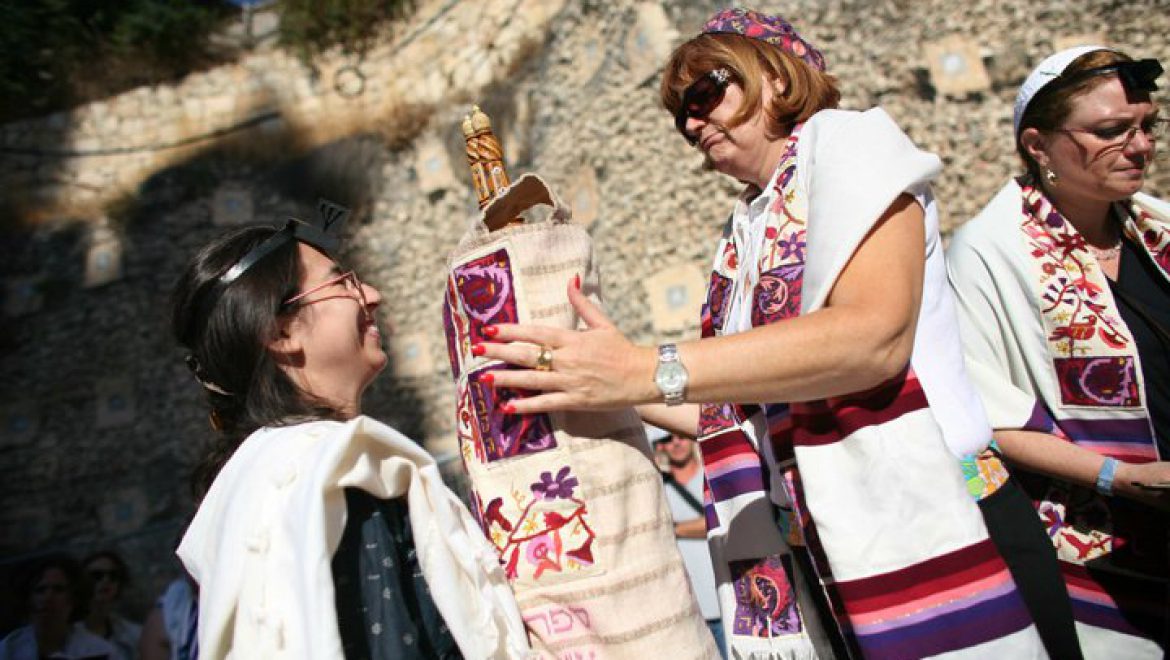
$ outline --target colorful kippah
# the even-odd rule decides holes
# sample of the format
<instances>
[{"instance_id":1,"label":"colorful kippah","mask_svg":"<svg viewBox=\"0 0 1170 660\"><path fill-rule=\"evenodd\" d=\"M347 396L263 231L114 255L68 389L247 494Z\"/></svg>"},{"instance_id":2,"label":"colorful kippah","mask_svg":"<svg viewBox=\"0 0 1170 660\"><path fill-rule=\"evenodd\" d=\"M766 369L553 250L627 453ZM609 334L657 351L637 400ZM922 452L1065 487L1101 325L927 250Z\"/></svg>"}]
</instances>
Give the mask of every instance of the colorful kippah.
<instances>
[{"instance_id":1,"label":"colorful kippah","mask_svg":"<svg viewBox=\"0 0 1170 660\"><path fill-rule=\"evenodd\" d=\"M708 20L702 30L702 34L723 33L737 34L771 44L797 57L819 71L825 71L825 64L823 54L800 36L793 26L782 18L740 8L732 8L719 11Z\"/></svg>"}]
</instances>

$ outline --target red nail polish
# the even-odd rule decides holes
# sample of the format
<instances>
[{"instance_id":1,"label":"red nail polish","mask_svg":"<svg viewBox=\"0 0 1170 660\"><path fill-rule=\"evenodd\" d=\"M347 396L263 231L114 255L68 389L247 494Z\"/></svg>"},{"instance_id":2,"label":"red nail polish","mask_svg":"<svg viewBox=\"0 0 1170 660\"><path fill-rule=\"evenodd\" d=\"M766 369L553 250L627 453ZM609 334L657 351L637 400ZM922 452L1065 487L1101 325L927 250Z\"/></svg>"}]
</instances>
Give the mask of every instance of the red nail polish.
<instances>
[{"instance_id":1,"label":"red nail polish","mask_svg":"<svg viewBox=\"0 0 1170 660\"><path fill-rule=\"evenodd\" d=\"M497 327L489 325L482 328L481 333L486 337L491 338L496 336L499 331Z\"/></svg>"},{"instance_id":2,"label":"red nail polish","mask_svg":"<svg viewBox=\"0 0 1170 660\"><path fill-rule=\"evenodd\" d=\"M574 275L573 285L575 289L580 290L581 288L581 278L580 274Z\"/></svg>"},{"instance_id":3,"label":"red nail polish","mask_svg":"<svg viewBox=\"0 0 1170 660\"><path fill-rule=\"evenodd\" d=\"M471 352L473 356L480 357L485 354L485 347L481 344L474 344L471 348Z\"/></svg>"},{"instance_id":4,"label":"red nail polish","mask_svg":"<svg viewBox=\"0 0 1170 660\"><path fill-rule=\"evenodd\" d=\"M484 384L490 387L494 386L494 374L488 373L480 376L480 381Z\"/></svg>"},{"instance_id":5,"label":"red nail polish","mask_svg":"<svg viewBox=\"0 0 1170 660\"><path fill-rule=\"evenodd\" d=\"M516 412L515 406L509 403L502 406L500 411L504 414L509 415L515 414Z\"/></svg>"}]
</instances>

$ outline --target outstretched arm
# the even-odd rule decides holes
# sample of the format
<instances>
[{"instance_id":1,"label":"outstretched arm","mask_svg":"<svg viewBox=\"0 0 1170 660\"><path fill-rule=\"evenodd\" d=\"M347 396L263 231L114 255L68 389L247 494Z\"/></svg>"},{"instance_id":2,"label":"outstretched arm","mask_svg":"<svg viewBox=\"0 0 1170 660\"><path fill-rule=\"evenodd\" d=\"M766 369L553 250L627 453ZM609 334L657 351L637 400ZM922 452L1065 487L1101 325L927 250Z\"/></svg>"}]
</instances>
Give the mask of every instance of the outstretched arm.
<instances>
[{"instance_id":1,"label":"outstretched arm","mask_svg":"<svg viewBox=\"0 0 1170 660\"><path fill-rule=\"evenodd\" d=\"M686 400L696 402L806 401L867 390L897 375L909 363L922 288L924 232L923 211L911 196L903 194L888 208L841 273L823 309L807 315L732 335L679 343L679 353L690 374ZM553 348L553 371L518 370L498 371L495 386L539 390L542 394L514 401L514 412L527 413L554 410L621 407L657 402L661 397L652 381L657 359L654 348L633 345L577 288L570 286L569 299L589 329L576 331L533 325L496 325L494 341L482 345L481 354L521 366L534 367L539 344Z\"/></svg>"}]
</instances>

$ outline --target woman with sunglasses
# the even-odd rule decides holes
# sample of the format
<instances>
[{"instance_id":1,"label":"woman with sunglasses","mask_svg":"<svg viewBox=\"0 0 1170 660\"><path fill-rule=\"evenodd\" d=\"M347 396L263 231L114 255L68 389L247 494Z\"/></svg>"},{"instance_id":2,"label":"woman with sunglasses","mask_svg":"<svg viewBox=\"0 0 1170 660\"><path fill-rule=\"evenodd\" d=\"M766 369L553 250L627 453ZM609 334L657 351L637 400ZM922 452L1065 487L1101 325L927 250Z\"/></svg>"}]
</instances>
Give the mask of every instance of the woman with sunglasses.
<instances>
[{"instance_id":1,"label":"woman with sunglasses","mask_svg":"<svg viewBox=\"0 0 1170 660\"><path fill-rule=\"evenodd\" d=\"M137 649L143 626L125 618L114 611L129 580L128 566L121 556L113 550L101 550L90 555L83 560L82 565L91 582L92 594L84 621L80 622L88 631L105 639L115 646L125 660L134 660L137 656Z\"/></svg>"},{"instance_id":2,"label":"woman with sunglasses","mask_svg":"<svg viewBox=\"0 0 1170 660\"><path fill-rule=\"evenodd\" d=\"M496 325L479 352L529 369L498 371L496 386L542 391L508 406L513 413L638 405L647 421L679 433L699 435L708 485L706 515L727 640L734 657L921 657L953 652L958 657L1039 657L1040 638L969 492L980 494L1002 481L994 462L974 460L991 439L976 393L966 383L929 184L941 169L937 157L918 150L881 109L860 113L834 110L840 96L819 52L781 18L734 8L716 13L698 36L679 47L665 67L660 94L684 138L702 152L709 167L746 185L718 244L699 340L651 348L633 345L571 285L569 297L589 328L581 333L536 326ZM970 457L967 482L955 454Z\"/></svg>"},{"instance_id":3,"label":"woman with sunglasses","mask_svg":"<svg viewBox=\"0 0 1170 660\"><path fill-rule=\"evenodd\" d=\"M177 552L199 585L198 644L200 658L460 658L524 657L528 645L515 603L493 551L458 498L443 485L435 460L396 430L360 414L363 392L387 362L375 315L381 296L332 259L337 239L315 227L292 220L281 230L257 226L232 233L206 246L187 267L174 292L173 331L211 405L211 419L220 436L200 472L206 492Z\"/></svg>"},{"instance_id":4,"label":"woman with sunglasses","mask_svg":"<svg viewBox=\"0 0 1170 660\"><path fill-rule=\"evenodd\" d=\"M1166 124L1150 95L1163 68L1154 60L1136 60L1109 48L1088 45L1061 51L1043 61L1026 79L1017 96L1014 115L1016 146L1027 173L1008 182L980 214L957 232L948 251L950 278L959 302L963 343L972 376L982 395L999 445L1035 502L1057 553L1085 657L1161 658L1170 648L1170 546L1170 288L1170 205L1139 192Z\"/></svg>"}]
</instances>

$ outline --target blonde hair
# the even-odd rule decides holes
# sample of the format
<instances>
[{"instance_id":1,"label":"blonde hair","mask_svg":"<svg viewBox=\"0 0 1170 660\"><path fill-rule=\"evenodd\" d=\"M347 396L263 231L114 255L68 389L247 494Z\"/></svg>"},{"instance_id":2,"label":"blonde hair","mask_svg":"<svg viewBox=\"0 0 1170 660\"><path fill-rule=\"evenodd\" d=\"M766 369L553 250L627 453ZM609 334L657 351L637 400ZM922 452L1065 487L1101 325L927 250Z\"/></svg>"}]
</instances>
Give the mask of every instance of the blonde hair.
<instances>
[{"instance_id":1,"label":"blonde hair","mask_svg":"<svg viewBox=\"0 0 1170 660\"><path fill-rule=\"evenodd\" d=\"M666 65L660 88L660 100L666 110L675 115L681 104L684 90L699 77L719 68L727 68L744 90L744 101L740 109L728 122L728 128L733 128L748 120L761 105L764 89L762 79L779 80L785 88L771 97L771 104L767 111L767 132L772 137L787 135L795 125L805 121L819 110L838 107L840 94L835 77L811 67L800 59L768 43L736 34L714 33L699 35L677 48Z\"/></svg>"}]
</instances>

